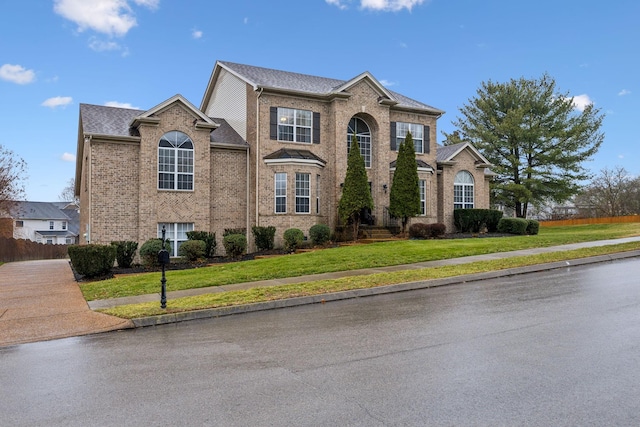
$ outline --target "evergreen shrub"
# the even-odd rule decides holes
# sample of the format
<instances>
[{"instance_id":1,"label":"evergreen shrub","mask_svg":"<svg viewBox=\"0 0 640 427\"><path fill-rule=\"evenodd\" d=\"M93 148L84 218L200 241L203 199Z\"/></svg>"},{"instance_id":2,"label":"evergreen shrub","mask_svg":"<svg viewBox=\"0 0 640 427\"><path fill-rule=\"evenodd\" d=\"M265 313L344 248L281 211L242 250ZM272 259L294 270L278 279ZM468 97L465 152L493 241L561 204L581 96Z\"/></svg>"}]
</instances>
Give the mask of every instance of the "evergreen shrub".
<instances>
[{"instance_id":1,"label":"evergreen shrub","mask_svg":"<svg viewBox=\"0 0 640 427\"><path fill-rule=\"evenodd\" d=\"M144 265L150 267L159 267L158 257L158 253L162 248L162 239L158 238L154 238L148 240L144 242L140 249L140 256ZM169 242L165 240L165 248L170 254L172 253L171 248Z\"/></svg>"},{"instance_id":2,"label":"evergreen shrub","mask_svg":"<svg viewBox=\"0 0 640 427\"><path fill-rule=\"evenodd\" d=\"M519 235L527 235L528 220L521 218L502 218L499 222L497 228L498 232Z\"/></svg>"},{"instance_id":3,"label":"evergreen shrub","mask_svg":"<svg viewBox=\"0 0 640 427\"><path fill-rule=\"evenodd\" d=\"M111 272L116 256L116 247L112 245L105 245L90 244L86 245L73 245L69 246L68 253L72 264L76 272L84 277L91 278L105 275Z\"/></svg>"},{"instance_id":4,"label":"evergreen shrub","mask_svg":"<svg viewBox=\"0 0 640 427\"><path fill-rule=\"evenodd\" d=\"M530 219L532 220L526 220L528 221L528 225L526 230L527 234L532 235L537 235L539 232L539 228L540 226L538 220L534 220Z\"/></svg>"},{"instance_id":5,"label":"evergreen shrub","mask_svg":"<svg viewBox=\"0 0 640 427\"><path fill-rule=\"evenodd\" d=\"M252 226L252 232L255 239L255 243L258 250L270 250L274 248L274 244L276 228L273 226Z\"/></svg>"},{"instance_id":6,"label":"evergreen shrub","mask_svg":"<svg viewBox=\"0 0 640 427\"><path fill-rule=\"evenodd\" d=\"M313 244L318 245L322 245L330 240L331 233L330 229L327 225L323 224L315 224L310 228L309 233L310 238Z\"/></svg>"},{"instance_id":7,"label":"evergreen shrub","mask_svg":"<svg viewBox=\"0 0 640 427\"><path fill-rule=\"evenodd\" d=\"M120 268L129 268L132 264L138 247L138 243L133 241L114 241L110 244L115 246L116 250L116 259L117 263Z\"/></svg>"},{"instance_id":8,"label":"evergreen shrub","mask_svg":"<svg viewBox=\"0 0 640 427\"><path fill-rule=\"evenodd\" d=\"M295 251L300 245L304 240L304 236L303 232L299 229L295 228L290 228L285 231L283 236L284 238L284 247L286 251L290 253Z\"/></svg>"},{"instance_id":9,"label":"evergreen shrub","mask_svg":"<svg viewBox=\"0 0 640 427\"><path fill-rule=\"evenodd\" d=\"M223 237L223 242L227 256L233 258L237 258L244 254L246 250L247 244L246 236L243 234L229 234Z\"/></svg>"},{"instance_id":10,"label":"evergreen shrub","mask_svg":"<svg viewBox=\"0 0 640 427\"><path fill-rule=\"evenodd\" d=\"M190 231L186 233L189 240L199 240L205 242L205 252L204 257L208 258L212 258L215 254L215 250L217 245L215 233L212 233L204 231Z\"/></svg>"},{"instance_id":11,"label":"evergreen shrub","mask_svg":"<svg viewBox=\"0 0 640 427\"><path fill-rule=\"evenodd\" d=\"M182 257L191 262L193 262L203 258L205 258L206 250L206 242L199 240L188 240L181 244L178 250L178 255Z\"/></svg>"},{"instance_id":12,"label":"evergreen shrub","mask_svg":"<svg viewBox=\"0 0 640 427\"><path fill-rule=\"evenodd\" d=\"M488 232L496 232L498 224L503 214L501 211L489 209L454 209L454 224L457 230L464 233L468 232L479 233L485 226Z\"/></svg>"}]
</instances>

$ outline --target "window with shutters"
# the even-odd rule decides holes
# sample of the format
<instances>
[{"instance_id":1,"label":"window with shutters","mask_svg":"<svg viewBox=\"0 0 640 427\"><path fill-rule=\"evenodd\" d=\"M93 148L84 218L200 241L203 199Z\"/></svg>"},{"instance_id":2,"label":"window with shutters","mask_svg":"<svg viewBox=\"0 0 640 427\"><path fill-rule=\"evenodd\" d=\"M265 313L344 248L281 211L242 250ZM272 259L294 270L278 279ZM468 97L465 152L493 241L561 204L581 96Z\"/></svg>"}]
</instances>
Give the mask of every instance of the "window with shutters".
<instances>
[{"instance_id":1,"label":"window with shutters","mask_svg":"<svg viewBox=\"0 0 640 427\"><path fill-rule=\"evenodd\" d=\"M313 116L311 111L280 107L277 110L277 117L278 121L277 130L277 139L280 141L285 141L307 143L312 143L312 132Z\"/></svg>"},{"instance_id":2,"label":"window with shutters","mask_svg":"<svg viewBox=\"0 0 640 427\"><path fill-rule=\"evenodd\" d=\"M425 127L421 124L398 122L396 122L396 133L395 137L396 139L395 150L397 151L401 143L405 140L407 133L411 133L414 145L415 152L418 154L424 153L424 135Z\"/></svg>"}]
</instances>

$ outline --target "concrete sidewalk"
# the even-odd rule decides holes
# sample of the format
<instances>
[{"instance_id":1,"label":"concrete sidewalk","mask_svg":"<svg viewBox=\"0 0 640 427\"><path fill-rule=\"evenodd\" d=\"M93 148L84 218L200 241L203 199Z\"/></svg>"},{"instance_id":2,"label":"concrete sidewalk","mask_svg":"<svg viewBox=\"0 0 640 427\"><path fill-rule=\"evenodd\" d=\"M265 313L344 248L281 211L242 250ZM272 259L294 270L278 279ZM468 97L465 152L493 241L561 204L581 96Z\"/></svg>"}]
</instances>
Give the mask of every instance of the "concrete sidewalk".
<instances>
[{"instance_id":1,"label":"concrete sidewalk","mask_svg":"<svg viewBox=\"0 0 640 427\"><path fill-rule=\"evenodd\" d=\"M92 311L85 300L73 275L68 260L39 260L7 263L0 266L0 346L10 345L91 334L134 327L132 322Z\"/></svg>"},{"instance_id":2,"label":"concrete sidewalk","mask_svg":"<svg viewBox=\"0 0 640 427\"><path fill-rule=\"evenodd\" d=\"M77 336L130 328L162 324L284 307L432 287L584 264L640 256L640 250L569 261L470 275L385 286L377 288L365 289L240 306L163 315L129 321L92 311L92 309L104 308L141 302L160 301L159 294L86 302L72 273L68 260L46 260L8 263L0 266L0 346L3 346ZM627 238L532 249L402 265L313 275L171 292L168 293L168 305L172 299L187 296L311 281L448 265L456 265L480 261L561 251L639 241L640 236Z\"/></svg>"}]
</instances>

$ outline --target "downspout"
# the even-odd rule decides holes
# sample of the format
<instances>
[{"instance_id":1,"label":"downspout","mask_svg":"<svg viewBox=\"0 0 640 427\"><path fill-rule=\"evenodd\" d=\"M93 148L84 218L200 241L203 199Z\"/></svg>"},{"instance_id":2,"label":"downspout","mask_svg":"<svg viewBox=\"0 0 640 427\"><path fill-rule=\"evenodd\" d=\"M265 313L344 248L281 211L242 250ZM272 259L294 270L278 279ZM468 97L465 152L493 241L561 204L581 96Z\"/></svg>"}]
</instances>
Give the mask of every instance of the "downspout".
<instances>
[{"instance_id":1,"label":"downspout","mask_svg":"<svg viewBox=\"0 0 640 427\"><path fill-rule=\"evenodd\" d=\"M256 157L255 180L255 187L256 191L255 200L255 225L259 227L259 174L260 144L260 113L259 100L263 92L263 88L261 87L256 99ZM249 227L247 227L247 235L249 230Z\"/></svg>"},{"instance_id":2,"label":"downspout","mask_svg":"<svg viewBox=\"0 0 640 427\"><path fill-rule=\"evenodd\" d=\"M87 221L83 235L84 243L88 244L91 243L91 227L93 215L92 208L92 197L93 191L91 178L92 174L91 166L92 164L91 157L92 159L91 145L92 135L88 135L84 134L84 139L86 146L83 152L84 159L89 159L86 171L87 175L87 182L88 190L86 195L88 216L87 217ZM82 188L80 188L80 193L82 193ZM89 153L86 152L88 148ZM80 185L82 185L81 181Z\"/></svg>"}]
</instances>

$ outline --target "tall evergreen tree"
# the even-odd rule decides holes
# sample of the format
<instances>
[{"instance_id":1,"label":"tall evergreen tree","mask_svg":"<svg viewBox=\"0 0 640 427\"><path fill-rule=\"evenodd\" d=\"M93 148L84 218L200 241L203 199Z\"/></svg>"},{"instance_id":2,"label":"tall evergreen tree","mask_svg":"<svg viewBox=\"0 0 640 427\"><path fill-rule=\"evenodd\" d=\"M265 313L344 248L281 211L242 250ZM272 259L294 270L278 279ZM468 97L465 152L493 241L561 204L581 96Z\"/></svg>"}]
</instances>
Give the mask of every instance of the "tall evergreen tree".
<instances>
[{"instance_id":1,"label":"tall evergreen tree","mask_svg":"<svg viewBox=\"0 0 640 427\"><path fill-rule=\"evenodd\" d=\"M448 142L469 141L494 165L491 170L497 174L492 186L493 201L514 209L517 217L526 217L529 204L537 204L549 200L561 203L579 192L579 182L589 178L589 173L581 165L596 153L603 141L604 136L600 129L604 116L591 103L580 112L575 108L574 99L567 94L557 93L555 80L545 74L540 79L528 80L523 78L505 83L483 82L474 99L460 109L462 116L453 123L459 130L459 135L445 134Z\"/></svg>"},{"instance_id":2,"label":"tall evergreen tree","mask_svg":"<svg viewBox=\"0 0 640 427\"><path fill-rule=\"evenodd\" d=\"M368 182L364 160L360 152L359 144L355 135L353 135L347 161L347 170L342 192L342 196L339 202L338 211L341 220L345 225L351 222L353 229L353 238L357 241L360 219L360 213L364 208L373 209L373 202Z\"/></svg>"},{"instance_id":3,"label":"tall evergreen tree","mask_svg":"<svg viewBox=\"0 0 640 427\"><path fill-rule=\"evenodd\" d=\"M390 201L389 212L392 217L401 219L402 227L402 233L404 235L409 218L416 216L421 212L419 188L419 182L414 144L411 133L407 133L405 139L400 145L396 162L396 168L394 174L390 192Z\"/></svg>"}]
</instances>

